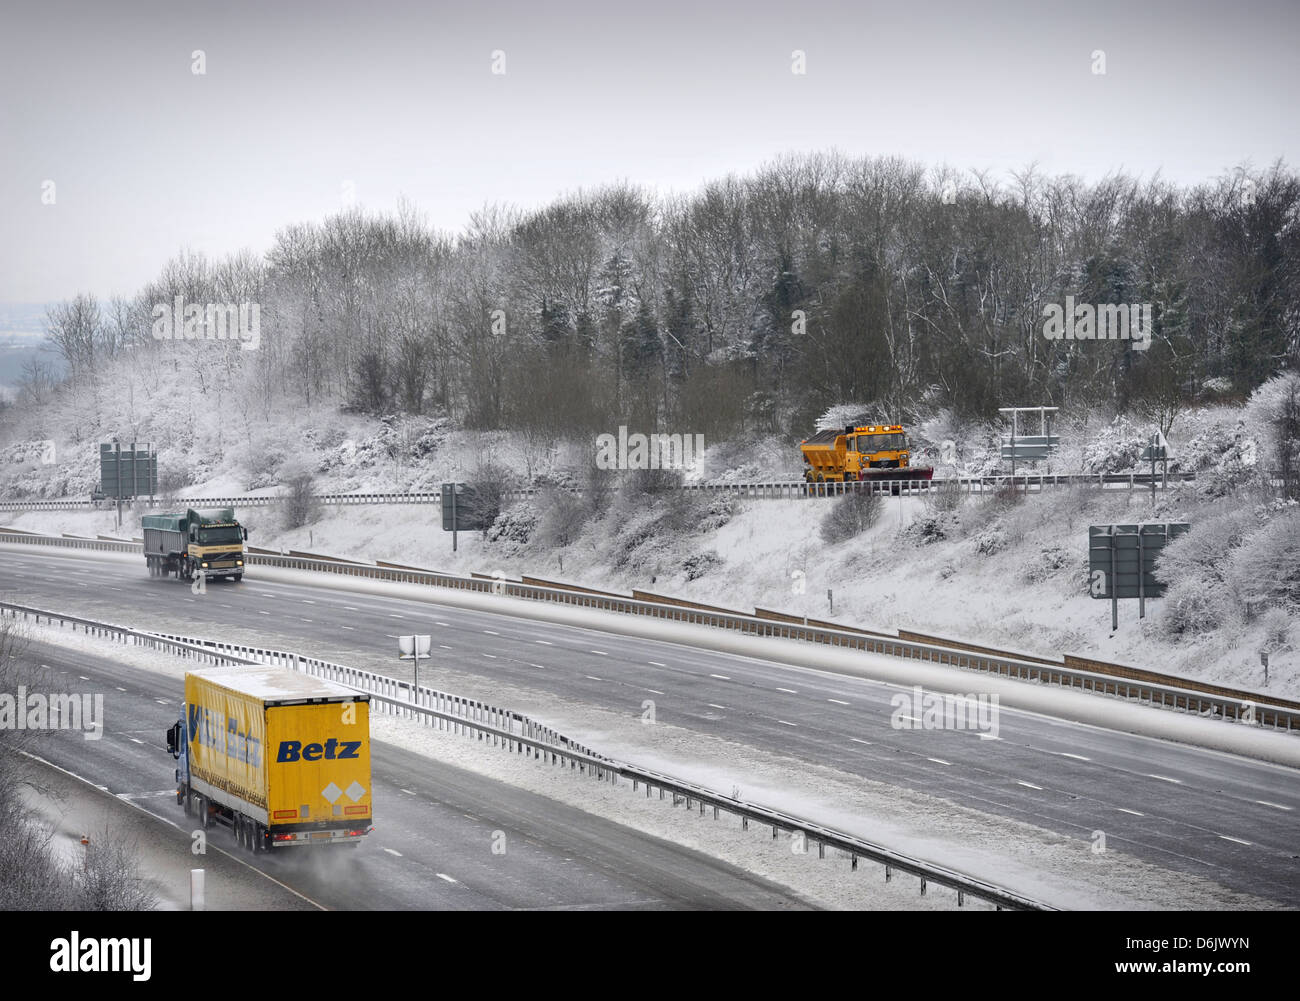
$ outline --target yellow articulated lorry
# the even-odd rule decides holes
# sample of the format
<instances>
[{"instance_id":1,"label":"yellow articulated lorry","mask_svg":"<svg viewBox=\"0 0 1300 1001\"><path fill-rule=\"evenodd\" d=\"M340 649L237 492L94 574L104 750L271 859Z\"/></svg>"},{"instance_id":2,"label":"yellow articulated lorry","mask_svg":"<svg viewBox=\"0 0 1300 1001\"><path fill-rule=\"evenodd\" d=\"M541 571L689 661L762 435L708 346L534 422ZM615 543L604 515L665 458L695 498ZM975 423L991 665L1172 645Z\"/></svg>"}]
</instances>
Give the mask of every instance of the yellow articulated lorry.
<instances>
[{"instance_id":1,"label":"yellow articulated lorry","mask_svg":"<svg viewBox=\"0 0 1300 1001\"><path fill-rule=\"evenodd\" d=\"M190 671L186 675L183 717L167 731L167 748L176 759L177 801L204 829L217 825L230 828L239 844L255 853L282 847L327 844L357 844L372 828L368 695L284 667L226 666Z\"/></svg>"}]
</instances>

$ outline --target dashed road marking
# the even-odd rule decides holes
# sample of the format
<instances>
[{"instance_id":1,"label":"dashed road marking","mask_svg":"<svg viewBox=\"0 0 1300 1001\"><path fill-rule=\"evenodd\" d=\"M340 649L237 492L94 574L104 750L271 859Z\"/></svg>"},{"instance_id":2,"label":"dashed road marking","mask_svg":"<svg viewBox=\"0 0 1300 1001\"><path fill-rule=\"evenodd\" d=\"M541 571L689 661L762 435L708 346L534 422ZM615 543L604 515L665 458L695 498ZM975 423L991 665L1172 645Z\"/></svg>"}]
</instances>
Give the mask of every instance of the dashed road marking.
<instances>
[{"instance_id":1,"label":"dashed road marking","mask_svg":"<svg viewBox=\"0 0 1300 1001\"><path fill-rule=\"evenodd\" d=\"M404 788L400 788L399 792L400 791L405 794L415 796L413 795L418 795L414 791Z\"/></svg>"},{"instance_id":2,"label":"dashed road marking","mask_svg":"<svg viewBox=\"0 0 1300 1001\"><path fill-rule=\"evenodd\" d=\"M826 699L828 702L838 704L844 706L848 706L851 704L849 702L831 698Z\"/></svg>"},{"instance_id":3,"label":"dashed road marking","mask_svg":"<svg viewBox=\"0 0 1300 1001\"><path fill-rule=\"evenodd\" d=\"M438 878L442 879L450 883L455 884L459 882L452 877L446 874L442 873L437 873Z\"/></svg>"},{"instance_id":4,"label":"dashed road marking","mask_svg":"<svg viewBox=\"0 0 1300 1001\"><path fill-rule=\"evenodd\" d=\"M1257 800L1256 803L1262 805L1285 811L1292 811L1291 807L1280 804L1273 803L1268 801Z\"/></svg>"},{"instance_id":5,"label":"dashed road marking","mask_svg":"<svg viewBox=\"0 0 1300 1001\"><path fill-rule=\"evenodd\" d=\"M722 705L708 703L706 706L726 711L727 707Z\"/></svg>"},{"instance_id":6,"label":"dashed road marking","mask_svg":"<svg viewBox=\"0 0 1300 1001\"><path fill-rule=\"evenodd\" d=\"M1145 817L1145 815L1137 811L1125 808L1116 808L1121 812L1140 817Z\"/></svg>"},{"instance_id":7,"label":"dashed road marking","mask_svg":"<svg viewBox=\"0 0 1300 1001\"><path fill-rule=\"evenodd\" d=\"M585 676L588 680L603 681L603 679L598 677L587 675L589 676Z\"/></svg>"},{"instance_id":8,"label":"dashed road marking","mask_svg":"<svg viewBox=\"0 0 1300 1001\"><path fill-rule=\"evenodd\" d=\"M608 654L604 651L593 649L589 651L590 653L602 656L608 656Z\"/></svg>"},{"instance_id":9,"label":"dashed road marking","mask_svg":"<svg viewBox=\"0 0 1300 1001\"><path fill-rule=\"evenodd\" d=\"M481 655L489 659L498 659L496 655L487 654L486 652Z\"/></svg>"},{"instance_id":10,"label":"dashed road marking","mask_svg":"<svg viewBox=\"0 0 1300 1001\"><path fill-rule=\"evenodd\" d=\"M535 640L536 643L543 645L551 646L555 645L552 642L538 639L540 640Z\"/></svg>"},{"instance_id":11,"label":"dashed road marking","mask_svg":"<svg viewBox=\"0 0 1300 1001\"><path fill-rule=\"evenodd\" d=\"M401 853L397 851L390 848L384 847L383 850L388 853L394 856L399 857L403 857Z\"/></svg>"},{"instance_id":12,"label":"dashed road marking","mask_svg":"<svg viewBox=\"0 0 1300 1001\"><path fill-rule=\"evenodd\" d=\"M1030 783L1018 780L1017 784L1025 787L1037 790L1042 791L1043 787Z\"/></svg>"},{"instance_id":13,"label":"dashed road marking","mask_svg":"<svg viewBox=\"0 0 1300 1001\"><path fill-rule=\"evenodd\" d=\"M653 666L666 667L666 665L660 662L648 661L647 663Z\"/></svg>"},{"instance_id":14,"label":"dashed road marking","mask_svg":"<svg viewBox=\"0 0 1300 1001\"><path fill-rule=\"evenodd\" d=\"M1221 839L1225 840L1246 846L1251 846L1252 843L1235 837L1224 835L1218 835Z\"/></svg>"},{"instance_id":15,"label":"dashed road marking","mask_svg":"<svg viewBox=\"0 0 1300 1001\"><path fill-rule=\"evenodd\" d=\"M655 694L663 695L667 693L662 691L646 688L642 690Z\"/></svg>"},{"instance_id":16,"label":"dashed road marking","mask_svg":"<svg viewBox=\"0 0 1300 1001\"><path fill-rule=\"evenodd\" d=\"M711 674L708 676L715 679L724 680L731 680L730 677L717 674Z\"/></svg>"},{"instance_id":17,"label":"dashed road marking","mask_svg":"<svg viewBox=\"0 0 1300 1001\"><path fill-rule=\"evenodd\" d=\"M483 632L490 635L499 636L501 633L488 629L484 629Z\"/></svg>"},{"instance_id":18,"label":"dashed road marking","mask_svg":"<svg viewBox=\"0 0 1300 1001\"><path fill-rule=\"evenodd\" d=\"M1066 752L1060 752L1060 755L1070 758L1083 761L1090 761L1091 759L1084 756Z\"/></svg>"},{"instance_id":19,"label":"dashed road marking","mask_svg":"<svg viewBox=\"0 0 1300 1001\"><path fill-rule=\"evenodd\" d=\"M1182 784L1182 781L1177 779L1152 773L1148 773L1148 777L1150 777L1175 784Z\"/></svg>"},{"instance_id":20,"label":"dashed road marking","mask_svg":"<svg viewBox=\"0 0 1300 1001\"><path fill-rule=\"evenodd\" d=\"M866 745L873 743L856 737L851 737L850 739L851 741Z\"/></svg>"},{"instance_id":21,"label":"dashed road marking","mask_svg":"<svg viewBox=\"0 0 1300 1001\"><path fill-rule=\"evenodd\" d=\"M799 724L788 721L777 719L777 722L788 726L795 727Z\"/></svg>"},{"instance_id":22,"label":"dashed road marking","mask_svg":"<svg viewBox=\"0 0 1300 1001\"><path fill-rule=\"evenodd\" d=\"M937 763L944 765L951 766L951 762L945 760L932 757L928 757L927 760L932 762Z\"/></svg>"},{"instance_id":23,"label":"dashed road marking","mask_svg":"<svg viewBox=\"0 0 1300 1001\"><path fill-rule=\"evenodd\" d=\"M785 693L792 694L798 694L797 690L793 690L786 688L781 688L779 687L774 690Z\"/></svg>"}]
</instances>

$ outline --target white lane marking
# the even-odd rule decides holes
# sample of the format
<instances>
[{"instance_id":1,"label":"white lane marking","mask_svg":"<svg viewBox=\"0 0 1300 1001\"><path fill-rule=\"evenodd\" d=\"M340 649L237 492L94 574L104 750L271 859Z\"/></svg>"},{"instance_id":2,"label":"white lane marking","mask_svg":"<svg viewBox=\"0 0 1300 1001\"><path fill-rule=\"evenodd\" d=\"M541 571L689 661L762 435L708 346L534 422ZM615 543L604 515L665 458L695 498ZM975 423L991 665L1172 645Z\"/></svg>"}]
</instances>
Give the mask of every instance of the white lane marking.
<instances>
[{"instance_id":1,"label":"white lane marking","mask_svg":"<svg viewBox=\"0 0 1300 1001\"><path fill-rule=\"evenodd\" d=\"M435 620L435 624L444 627L448 627L448 623L441 621Z\"/></svg>"},{"instance_id":2,"label":"white lane marking","mask_svg":"<svg viewBox=\"0 0 1300 1001\"><path fill-rule=\"evenodd\" d=\"M849 702L831 698L826 699L828 702L846 706L850 705Z\"/></svg>"},{"instance_id":3,"label":"white lane marking","mask_svg":"<svg viewBox=\"0 0 1300 1001\"><path fill-rule=\"evenodd\" d=\"M1022 786L1037 790L1042 791L1043 787L1026 782L1018 780L1018 784Z\"/></svg>"},{"instance_id":4,"label":"white lane marking","mask_svg":"<svg viewBox=\"0 0 1300 1001\"><path fill-rule=\"evenodd\" d=\"M485 629L482 631L486 634L498 636L500 635L500 633L492 630Z\"/></svg>"},{"instance_id":5,"label":"white lane marking","mask_svg":"<svg viewBox=\"0 0 1300 1001\"><path fill-rule=\"evenodd\" d=\"M162 705L170 705L169 701L165 699L155 699L155 703Z\"/></svg>"},{"instance_id":6,"label":"white lane marking","mask_svg":"<svg viewBox=\"0 0 1300 1001\"><path fill-rule=\"evenodd\" d=\"M311 604L315 604L317 603L313 600L307 599L301 599L302 604L303 603Z\"/></svg>"},{"instance_id":7,"label":"white lane marking","mask_svg":"<svg viewBox=\"0 0 1300 1001\"><path fill-rule=\"evenodd\" d=\"M86 676L78 676L80 680L84 680L86 681L91 680ZM42 667L46 667L48 665L42 665Z\"/></svg>"},{"instance_id":8,"label":"white lane marking","mask_svg":"<svg viewBox=\"0 0 1300 1001\"><path fill-rule=\"evenodd\" d=\"M1128 814L1140 817L1145 817L1145 815L1137 811L1125 808L1117 808L1120 812L1124 812Z\"/></svg>"},{"instance_id":9,"label":"white lane marking","mask_svg":"<svg viewBox=\"0 0 1300 1001\"><path fill-rule=\"evenodd\" d=\"M403 616L398 614L392 613L388 613L388 617L399 619L405 618Z\"/></svg>"},{"instance_id":10,"label":"white lane marking","mask_svg":"<svg viewBox=\"0 0 1300 1001\"><path fill-rule=\"evenodd\" d=\"M661 691L647 688L642 690L655 694L663 695L667 693Z\"/></svg>"},{"instance_id":11,"label":"white lane marking","mask_svg":"<svg viewBox=\"0 0 1300 1001\"><path fill-rule=\"evenodd\" d=\"M1091 759L1087 757L1067 752L1059 752L1061 756L1083 761L1090 761Z\"/></svg>"},{"instance_id":12,"label":"white lane marking","mask_svg":"<svg viewBox=\"0 0 1300 1001\"><path fill-rule=\"evenodd\" d=\"M534 663L533 663L529 665L531 666L540 669L547 669L542 665Z\"/></svg>"},{"instance_id":13,"label":"white lane marking","mask_svg":"<svg viewBox=\"0 0 1300 1001\"><path fill-rule=\"evenodd\" d=\"M902 716L899 718L913 722L920 722L920 719L918 717L910 716Z\"/></svg>"},{"instance_id":14,"label":"white lane marking","mask_svg":"<svg viewBox=\"0 0 1300 1001\"><path fill-rule=\"evenodd\" d=\"M455 885L458 881L452 877L446 874L442 873L437 873L438 878L442 879Z\"/></svg>"},{"instance_id":15,"label":"white lane marking","mask_svg":"<svg viewBox=\"0 0 1300 1001\"><path fill-rule=\"evenodd\" d=\"M128 690L124 688L119 686L115 686L119 692L120 691L124 692Z\"/></svg>"},{"instance_id":16,"label":"white lane marking","mask_svg":"<svg viewBox=\"0 0 1300 1001\"><path fill-rule=\"evenodd\" d=\"M1256 804L1263 805L1285 811L1292 811L1291 807L1266 801L1258 800L1257 799Z\"/></svg>"},{"instance_id":17,"label":"white lane marking","mask_svg":"<svg viewBox=\"0 0 1300 1001\"><path fill-rule=\"evenodd\" d=\"M301 621L311 623L315 621L311 619L303 617L299 617Z\"/></svg>"},{"instance_id":18,"label":"white lane marking","mask_svg":"<svg viewBox=\"0 0 1300 1001\"><path fill-rule=\"evenodd\" d=\"M386 634L387 638L399 638L398 635L394 634Z\"/></svg>"},{"instance_id":19,"label":"white lane marking","mask_svg":"<svg viewBox=\"0 0 1300 1001\"><path fill-rule=\"evenodd\" d=\"M1148 773L1148 777L1150 777L1175 784L1182 784L1182 781L1177 779L1164 776L1152 773Z\"/></svg>"},{"instance_id":20,"label":"white lane marking","mask_svg":"<svg viewBox=\"0 0 1300 1001\"><path fill-rule=\"evenodd\" d=\"M710 674L709 676L716 679L723 680L731 680L730 677L717 674Z\"/></svg>"},{"instance_id":21,"label":"white lane marking","mask_svg":"<svg viewBox=\"0 0 1300 1001\"><path fill-rule=\"evenodd\" d=\"M267 611L263 610L258 610L258 614L267 615L271 614Z\"/></svg>"},{"instance_id":22,"label":"white lane marking","mask_svg":"<svg viewBox=\"0 0 1300 1001\"><path fill-rule=\"evenodd\" d=\"M653 661L648 661L647 663L653 666L666 667L666 665L662 663Z\"/></svg>"},{"instance_id":23,"label":"white lane marking","mask_svg":"<svg viewBox=\"0 0 1300 1001\"><path fill-rule=\"evenodd\" d=\"M797 690L793 690L785 688L779 688L779 687L774 690L790 694L798 694Z\"/></svg>"},{"instance_id":24,"label":"white lane marking","mask_svg":"<svg viewBox=\"0 0 1300 1001\"><path fill-rule=\"evenodd\" d=\"M585 676L588 680L603 681L603 679L598 677L587 675L589 676Z\"/></svg>"},{"instance_id":25,"label":"white lane marking","mask_svg":"<svg viewBox=\"0 0 1300 1001\"><path fill-rule=\"evenodd\" d=\"M260 596L269 597L273 598L277 596L273 593L265 592L259 592Z\"/></svg>"},{"instance_id":26,"label":"white lane marking","mask_svg":"<svg viewBox=\"0 0 1300 1001\"><path fill-rule=\"evenodd\" d=\"M390 848L384 847L383 850L388 853L394 856L399 857L403 857L401 853L394 850Z\"/></svg>"},{"instance_id":27,"label":"white lane marking","mask_svg":"<svg viewBox=\"0 0 1300 1001\"><path fill-rule=\"evenodd\" d=\"M447 645L443 644L438 644L441 649L449 650L453 649L453 648Z\"/></svg>"},{"instance_id":28,"label":"white lane marking","mask_svg":"<svg viewBox=\"0 0 1300 1001\"><path fill-rule=\"evenodd\" d=\"M951 766L951 762L945 760L932 757L928 757L927 760L932 762L941 764Z\"/></svg>"},{"instance_id":29,"label":"white lane marking","mask_svg":"<svg viewBox=\"0 0 1300 1001\"><path fill-rule=\"evenodd\" d=\"M1241 839L1225 835L1218 835L1221 839L1247 846L1251 846L1252 843Z\"/></svg>"},{"instance_id":30,"label":"white lane marking","mask_svg":"<svg viewBox=\"0 0 1300 1001\"><path fill-rule=\"evenodd\" d=\"M871 742L854 737L850 738L851 741L870 746Z\"/></svg>"},{"instance_id":31,"label":"white lane marking","mask_svg":"<svg viewBox=\"0 0 1300 1001\"><path fill-rule=\"evenodd\" d=\"M355 631L355 627L350 626L341 624L341 628L352 631Z\"/></svg>"},{"instance_id":32,"label":"white lane marking","mask_svg":"<svg viewBox=\"0 0 1300 1001\"><path fill-rule=\"evenodd\" d=\"M535 640L535 642L542 645L553 646L554 644L548 641L542 640Z\"/></svg>"},{"instance_id":33,"label":"white lane marking","mask_svg":"<svg viewBox=\"0 0 1300 1001\"><path fill-rule=\"evenodd\" d=\"M777 722L785 725L793 727L797 727L797 725L799 724L779 719L777 719Z\"/></svg>"},{"instance_id":34,"label":"white lane marking","mask_svg":"<svg viewBox=\"0 0 1300 1001\"><path fill-rule=\"evenodd\" d=\"M486 652L481 655L489 659L498 659L496 655L487 654Z\"/></svg>"},{"instance_id":35,"label":"white lane marking","mask_svg":"<svg viewBox=\"0 0 1300 1001\"><path fill-rule=\"evenodd\" d=\"M400 788L400 792L413 796L417 794L413 791L405 788Z\"/></svg>"},{"instance_id":36,"label":"white lane marking","mask_svg":"<svg viewBox=\"0 0 1300 1001\"><path fill-rule=\"evenodd\" d=\"M707 706L710 707L722 710L726 710L727 708L726 706L715 704L708 703Z\"/></svg>"},{"instance_id":37,"label":"white lane marking","mask_svg":"<svg viewBox=\"0 0 1300 1001\"><path fill-rule=\"evenodd\" d=\"M344 606L342 607L346 610L354 611L358 611L357 607L351 606Z\"/></svg>"},{"instance_id":38,"label":"white lane marking","mask_svg":"<svg viewBox=\"0 0 1300 1001\"><path fill-rule=\"evenodd\" d=\"M143 745L144 742L136 738L132 737L130 738L129 738L132 742Z\"/></svg>"},{"instance_id":39,"label":"white lane marking","mask_svg":"<svg viewBox=\"0 0 1300 1001\"><path fill-rule=\"evenodd\" d=\"M588 652L598 655L605 656L609 655L604 651L592 649Z\"/></svg>"}]
</instances>

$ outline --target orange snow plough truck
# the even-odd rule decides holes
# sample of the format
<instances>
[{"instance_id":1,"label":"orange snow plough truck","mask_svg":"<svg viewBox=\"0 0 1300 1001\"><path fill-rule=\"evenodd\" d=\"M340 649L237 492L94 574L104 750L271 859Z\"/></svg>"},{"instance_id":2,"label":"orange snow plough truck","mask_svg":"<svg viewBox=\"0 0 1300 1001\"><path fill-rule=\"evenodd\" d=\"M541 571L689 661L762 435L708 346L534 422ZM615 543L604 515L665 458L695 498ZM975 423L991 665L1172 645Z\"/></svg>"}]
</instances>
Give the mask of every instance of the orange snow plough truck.
<instances>
[{"instance_id":1,"label":"orange snow plough truck","mask_svg":"<svg viewBox=\"0 0 1300 1001\"><path fill-rule=\"evenodd\" d=\"M929 481L933 475L933 467L916 467L909 465L910 452L904 429L899 425L857 426L850 425L841 430L824 430L801 442L801 449L806 467L803 477L808 484L818 484L861 481Z\"/></svg>"}]
</instances>

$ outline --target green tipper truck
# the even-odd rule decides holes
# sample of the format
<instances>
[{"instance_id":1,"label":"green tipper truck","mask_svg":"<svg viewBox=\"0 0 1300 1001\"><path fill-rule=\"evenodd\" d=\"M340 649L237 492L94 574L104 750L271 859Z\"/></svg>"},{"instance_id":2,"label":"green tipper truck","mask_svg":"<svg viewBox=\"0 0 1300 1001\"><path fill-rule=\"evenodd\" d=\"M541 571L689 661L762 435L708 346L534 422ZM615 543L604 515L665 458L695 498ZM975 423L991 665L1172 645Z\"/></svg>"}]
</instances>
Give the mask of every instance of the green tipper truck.
<instances>
[{"instance_id":1,"label":"green tipper truck","mask_svg":"<svg viewBox=\"0 0 1300 1001\"><path fill-rule=\"evenodd\" d=\"M199 572L207 579L227 577L240 581L245 568L247 531L235 520L233 507L211 512L198 512L191 509L182 514L159 514L142 516L142 524L145 556L151 576L166 576L172 572L182 581L192 580Z\"/></svg>"}]
</instances>

